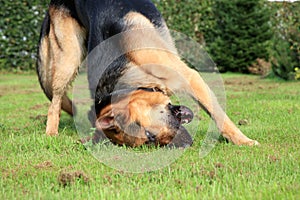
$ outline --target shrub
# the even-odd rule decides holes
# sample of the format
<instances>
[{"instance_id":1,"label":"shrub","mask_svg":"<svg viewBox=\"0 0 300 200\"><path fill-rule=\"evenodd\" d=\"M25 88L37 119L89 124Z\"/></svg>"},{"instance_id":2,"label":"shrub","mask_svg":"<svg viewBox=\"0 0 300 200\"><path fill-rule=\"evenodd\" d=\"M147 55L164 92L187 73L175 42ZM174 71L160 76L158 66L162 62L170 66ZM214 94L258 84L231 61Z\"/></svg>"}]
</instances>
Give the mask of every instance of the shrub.
<instances>
[{"instance_id":1,"label":"shrub","mask_svg":"<svg viewBox=\"0 0 300 200\"><path fill-rule=\"evenodd\" d=\"M159 10L163 16L167 23L169 28L173 30L178 31L194 39L203 45L205 43L205 39L209 37L209 34L214 24L214 20L212 14L212 5L215 0L187 0L183 1L179 0L153 0Z\"/></svg>"},{"instance_id":2,"label":"shrub","mask_svg":"<svg viewBox=\"0 0 300 200\"><path fill-rule=\"evenodd\" d=\"M300 64L300 9L300 2L296 2L292 3L279 3L275 4L276 14L273 19L274 34L273 43L273 48L272 55L273 57L272 62L272 66L274 74L284 79L289 80L295 80L300 79L300 70L299 72Z\"/></svg>"},{"instance_id":3,"label":"shrub","mask_svg":"<svg viewBox=\"0 0 300 200\"><path fill-rule=\"evenodd\" d=\"M213 6L214 16L216 21L213 35L208 42L209 51L217 65L220 71L228 71L248 73L250 68L247 68L255 63L258 58L268 60L268 42L272 35L269 23L271 10L264 4L264 1L258 0L217 0Z\"/></svg>"},{"instance_id":4,"label":"shrub","mask_svg":"<svg viewBox=\"0 0 300 200\"><path fill-rule=\"evenodd\" d=\"M261 0L200 0L188 0L184 1L176 0L153 0L162 14L171 29L182 32L205 46L206 42L206 47L221 71L227 71L225 70L248 72L250 66L259 67L253 63L259 58L267 60L268 56L266 50L267 42L270 35L268 23L264 23L268 20L268 10L263 5ZM36 53L41 23L49 1L44 0L40 1L36 0L23 0L17 1L8 0L0 2L0 70L16 71L21 70L31 70L35 68ZM294 2L293 4L285 3L271 4L276 5L274 9L279 11L272 21L275 33L273 41L272 54L272 68L275 74L286 79L300 79L300 20L300 2Z\"/></svg>"},{"instance_id":5,"label":"shrub","mask_svg":"<svg viewBox=\"0 0 300 200\"><path fill-rule=\"evenodd\" d=\"M3 70L13 71L20 70L29 70L34 69L35 65L35 59L40 27L42 19L43 19L47 2L46 1L30 0L23 0L17 1L7 0L5 1L0 1L0 13L1 17L0 24L0 69Z\"/></svg>"}]
</instances>

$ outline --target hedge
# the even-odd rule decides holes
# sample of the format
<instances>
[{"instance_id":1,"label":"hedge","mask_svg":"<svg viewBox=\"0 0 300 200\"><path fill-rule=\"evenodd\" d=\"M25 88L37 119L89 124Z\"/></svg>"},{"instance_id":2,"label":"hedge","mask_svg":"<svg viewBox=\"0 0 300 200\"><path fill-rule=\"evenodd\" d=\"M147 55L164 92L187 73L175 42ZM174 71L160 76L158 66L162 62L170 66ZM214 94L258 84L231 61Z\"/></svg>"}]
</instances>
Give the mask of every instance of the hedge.
<instances>
[{"instance_id":1,"label":"hedge","mask_svg":"<svg viewBox=\"0 0 300 200\"><path fill-rule=\"evenodd\" d=\"M5 70L11 71L22 70L29 70L34 69L35 65L36 52L39 34L40 27L42 20L44 16L46 5L49 3L45 1L31 0L23 0L19 1L7 0L0 2L0 13L1 17L0 26L0 53L1 51L0 60L0 69Z\"/></svg>"},{"instance_id":2,"label":"hedge","mask_svg":"<svg viewBox=\"0 0 300 200\"><path fill-rule=\"evenodd\" d=\"M276 4L275 7L277 12L276 13L273 20L274 26L274 32L272 58L272 66L274 74L284 79L289 80L300 80L300 18L300 2L294 2L293 4L289 3L284 3Z\"/></svg>"},{"instance_id":3,"label":"hedge","mask_svg":"<svg viewBox=\"0 0 300 200\"><path fill-rule=\"evenodd\" d=\"M0 70L11 71L20 71L33 70L35 67L37 46L41 24L49 1L44 0L40 1L36 0L21 0L17 1L9 0L0 1ZM216 0L187 0L183 1L179 0L153 0L165 19L170 29L176 30L189 36L205 46L213 56L211 57L225 56L223 55L214 55L215 33L215 28L217 24L214 7ZM300 33L299 18L299 7L300 1L296 4L284 4L293 7L287 10L294 15L287 15L288 20L273 20L273 23L275 40L273 40L274 48L271 48L273 59L273 69L276 75L286 78L283 74L289 74L287 78L294 77L300 77L299 62L300 55L299 46L299 37ZM296 27L293 29L288 29L294 32L285 36L277 27L282 24L287 23L287 27ZM280 9L282 4L274 4L273 9ZM283 39L282 43L279 39ZM285 51L279 55L278 53Z\"/></svg>"},{"instance_id":4,"label":"hedge","mask_svg":"<svg viewBox=\"0 0 300 200\"><path fill-rule=\"evenodd\" d=\"M40 29L41 24L49 1L27 0L23 0L17 1L7 0L0 2L0 13L1 17L0 26L0 70L13 71L19 71L32 70L35 68L36 58L36 52ZM211 0L204 0L200 1L196 0L188 0L184 1L174 0L153 0L163 15L171 29L181 32L191 37L199 42L204 42L204 32L212 26L211 13Z\"/></svg>"}]
</instances>

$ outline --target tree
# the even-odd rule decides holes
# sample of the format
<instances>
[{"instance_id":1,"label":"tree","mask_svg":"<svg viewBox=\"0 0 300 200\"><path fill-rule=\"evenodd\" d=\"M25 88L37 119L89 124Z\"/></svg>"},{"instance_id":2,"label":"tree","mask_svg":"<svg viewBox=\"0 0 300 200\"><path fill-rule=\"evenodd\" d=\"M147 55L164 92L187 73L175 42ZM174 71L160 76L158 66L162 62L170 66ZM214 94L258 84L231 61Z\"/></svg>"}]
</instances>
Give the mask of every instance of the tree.
<instances>
[{"instance_id":1,"label":"tree","mask_svg":"<svg viewBox=\"0 0 300 200\"><path fill-rule=\"evenodd\" d=\"M169 28L176 31L179 31L192 38L199 42L199 43L204 44L205 40L212 28L214 21L212 14L212 5L215 0L184 0L186 1L178 0L154 0L154 2L166 21Z\"/></svg>"},{"instance_id":2,"label":"tree","mask_svg":"<svg viewBox=\"0 0 300 200\"><path fill-rule=\"evenodd\" d=\"M295 80L300 79L300 16L300 2L289 3L285 2L286 3L281 3L271 4L276 8L276 13L272 19L274 31L272 58L272 67L274 74L284 79L289 80Z\"/></svg>"},{"instance_id":3,"label":"tree","mask_svg":"<svg viewBox=\"0 0 300 200\"><path fill-rule=\"evenodd\" d=\"M264 59L268 59L268 50L267 52L268 42L272 35L269 22L270 16L270 11L266 5L264 5L264 1L260 0L219 0L214 3L213 9L214 17L216 21L213 34L210 41L207 41L209 51L221 72L230 71L247 73L249 72L248 67L252 65L258 58Z\"/></svg>"}]
</instances>

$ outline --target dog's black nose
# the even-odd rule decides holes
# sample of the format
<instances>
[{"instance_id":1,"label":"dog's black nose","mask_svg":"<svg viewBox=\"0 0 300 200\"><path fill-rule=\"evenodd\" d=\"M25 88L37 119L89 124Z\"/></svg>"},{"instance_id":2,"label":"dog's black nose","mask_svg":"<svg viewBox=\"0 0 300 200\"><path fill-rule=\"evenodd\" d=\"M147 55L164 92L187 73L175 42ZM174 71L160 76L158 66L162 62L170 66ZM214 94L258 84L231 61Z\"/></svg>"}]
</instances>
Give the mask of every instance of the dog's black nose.
<instances>
[{"instance_id":1,"label":"dog's black nose","mask_svg":"<svg viewBox=\"0 0 300 200\"><path fill-rule=\"evenodd\" d=\"M156 135L155 135L148 131L145 131L145 133L148 139L148 142L153 143L156 141Z\"/></svg>"}]
</instances>

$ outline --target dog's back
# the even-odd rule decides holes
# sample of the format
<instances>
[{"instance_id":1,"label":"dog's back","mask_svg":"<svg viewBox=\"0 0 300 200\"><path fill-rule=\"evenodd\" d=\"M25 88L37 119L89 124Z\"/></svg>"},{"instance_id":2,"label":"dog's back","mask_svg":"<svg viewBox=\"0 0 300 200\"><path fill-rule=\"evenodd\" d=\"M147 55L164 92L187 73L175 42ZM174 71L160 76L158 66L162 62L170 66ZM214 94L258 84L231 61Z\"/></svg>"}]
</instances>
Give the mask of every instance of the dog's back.
<instances>
[{"instance_id":1,"label":"dog's back","mask_svg":"<svg viewBox=\"0 0 300 200\"><path fill-rule=\"evenodd\" d=\"M117 0L113 1L107 0L96 1L88 0L51 0L48 11L44 19L40 35L38 55L37 70L41 86L48 98L52 101L53 95L53 90L52 86L53 82L53 74L58 65L56 57L61 56L60 51L64 51L70 53L74 52L74 58L76 55L79 59L73 59L71 64L65 63L63 65L71 65L71 68L78 67L82 60L86 51L90 52L104 40L129 28L125 23L124 18L128 13L133 12L138 13L144 16L154 24L155 28L163 30L166 26L159 12L149 0ZM70 103L66 97L64 101L67 105L62 108L69 113L73 113L70 109ZM74 76L73 74L71 80L68 80L68 83L73 80ZM167 34L166 38L169 39Z\"/></svg>"}]
</instances>

